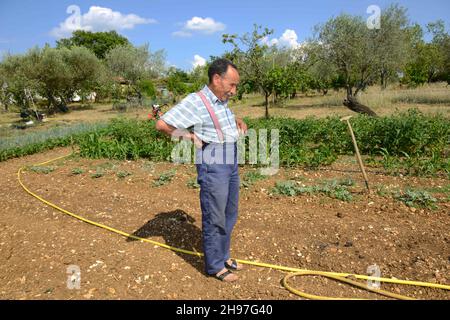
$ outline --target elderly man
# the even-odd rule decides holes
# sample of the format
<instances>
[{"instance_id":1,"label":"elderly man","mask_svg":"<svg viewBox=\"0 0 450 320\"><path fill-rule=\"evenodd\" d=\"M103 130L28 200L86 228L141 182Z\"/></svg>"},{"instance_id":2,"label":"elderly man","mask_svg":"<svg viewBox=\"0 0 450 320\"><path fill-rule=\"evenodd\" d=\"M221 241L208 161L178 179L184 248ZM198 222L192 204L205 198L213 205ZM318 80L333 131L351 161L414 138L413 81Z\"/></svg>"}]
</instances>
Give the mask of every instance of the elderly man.
<instances>
[{"instance_id":1,"label":"elderly man","mask_svg":"<svg viewBox=\"0 0 450 320\"><path fill-rule=\"evenodd\" d=\"M169 135L173 134L180 129L193 129L193 131L185 131L184 137L194 142L197 148L196 164L200 188L200 201L202 213L202 234L206 273L220 280L228 282L236 281L238 277L231 270L241 270L242 266L230 257L230 247L232 230L237 220L239 192L239 180L236 142L240 133L246 133L247 127L243 121L235 118L234 114L228 107L228 99L236 94L237 86L240 79L237 67L227 59L217 59L210 66L208 70L209 83L199 92L189 95L165 114L161 118L156 124L156 129Z\"/></svg>"}]
</instances>

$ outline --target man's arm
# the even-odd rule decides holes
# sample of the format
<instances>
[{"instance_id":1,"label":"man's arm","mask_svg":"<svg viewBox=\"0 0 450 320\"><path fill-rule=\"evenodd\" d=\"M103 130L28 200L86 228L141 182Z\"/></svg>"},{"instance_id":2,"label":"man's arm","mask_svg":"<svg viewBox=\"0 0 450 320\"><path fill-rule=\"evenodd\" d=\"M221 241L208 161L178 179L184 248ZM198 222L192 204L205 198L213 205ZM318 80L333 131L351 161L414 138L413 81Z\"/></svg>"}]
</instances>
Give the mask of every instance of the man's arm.
<instances>
[{"instance_id":1,"label":"man's arm","mask_svg":"<svg viewBox=\"0 0 450 320\"><path fill-rule=\"evenodd\" d=\"M156 122L155 129L169 136L173 135L172 134L176 129L176 128L168 124L164 121L163 120L159 120Z\"/></svg>"},{"instance_id":2,"label":"man's arm","mask_svg":"<svg viewBox=\"0 0 450 320\"><path fill-rule=\"evenodd\" d=\"M178 129L168 124L163 120L162 121L161 119L156 122L155 129L167 135L172 137L173 136L180 137L187 140L194 142L194 143L197 147L201 147L203 143L195 134L195 133L184 130Z\"/></svg>"}]
</instances>

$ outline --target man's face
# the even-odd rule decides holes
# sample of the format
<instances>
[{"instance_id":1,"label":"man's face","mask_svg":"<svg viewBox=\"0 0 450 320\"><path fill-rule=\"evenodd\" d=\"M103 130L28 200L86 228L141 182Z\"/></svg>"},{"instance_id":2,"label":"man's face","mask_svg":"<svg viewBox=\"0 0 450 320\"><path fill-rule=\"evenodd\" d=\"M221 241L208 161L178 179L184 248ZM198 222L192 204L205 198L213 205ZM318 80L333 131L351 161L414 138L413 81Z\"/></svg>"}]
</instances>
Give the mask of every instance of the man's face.
<instances>
[{"instance_id":1,"label":"man's face","mask_svg":"<svg viewBox=\"0 0 450 320\"><path fill-rule=\"evenodd\" d=\"M222 101L227 101L231 97L235 95L237 90L237 85L239 84L240 78L238 71L229 65L227 71L223 76L217 75L219 74L214 75L214 85L217 92L217 97Z\"/></svg>"}]
</instances>

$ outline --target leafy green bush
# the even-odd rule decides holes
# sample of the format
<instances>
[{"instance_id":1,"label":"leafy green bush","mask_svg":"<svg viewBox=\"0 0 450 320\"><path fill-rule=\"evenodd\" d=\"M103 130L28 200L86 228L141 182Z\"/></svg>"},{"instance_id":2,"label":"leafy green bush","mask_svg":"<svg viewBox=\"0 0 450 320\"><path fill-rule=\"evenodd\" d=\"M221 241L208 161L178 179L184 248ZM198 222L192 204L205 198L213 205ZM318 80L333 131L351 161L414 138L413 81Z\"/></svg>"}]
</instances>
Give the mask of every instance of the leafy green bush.
<instances>
[{"instance_id":1,"label":"leafy green bush","mask_svg":"<svg viewBox=\"0 0 450 320\"><path fill-rule=\"evenodd\" d=\"M158 187L167 184L172 181L172 180L176 173L176 170L172 169L173 170L170 170L161 174L158 178L153 181L153 186L156 187Z\"/></svg>"},{"instance_id":2,"label":"leafy green bush","mask_svg":"<svg viewBox=\"0 0 450 320\"><path fill-rule=\"evenodd\" d=\"M199 189L200 187L200 186L197 181L197 179L193 178L189 180L186 185L187 185L188 188L193 189Z\"/></svg>"},{"instance_id":3,"label":"leafy green bush","mask_svg":"<svg viewBox=\"0 0 450 320\"><path fill-rule=\"evenodd\" d=\"M266 175L262 175L259 171L248 171L243 177L243 179L241 179L240 186L241 187L248 188L252 186L257 181L266 179L267 177Z\"/></svg>"},{"instance_id":4,"label":"leafy green bush","mask_svg":"<svg viewBox=\"0 0 450 320\"><path fill-rule=\"evenodd\" d=\"M398 200L404 202L407 206L412 207L428 208L435 209L436 207L437 199L432 196L432 195L425 191L419 190L407 190L394 196Z\"/></svg>"},{"instance_id":5,"label":"leafy green bush","mask_svg":"<svg viewBox=\"0 0 450 320\"><path fill-rule=\"evenodd\" d=\"M387 117L372 118L365 116L357 116L351 120L361 154L370 156L368 163L384 166L390 173L431 176L441 172L450 176L450 120L441 115L427 116L415 110L411 110L405 113ZM170 161L174 144L170 138L156 130L154 121L141 121L133 119L121 118L112 120L108 125L94 125L70 129L61 129L61 133L32 134L41 137L37 140L28 140L16 147L13 143L7 144L0 141L0 160L37 152L58 146L78 144L81 157L119 159L119 160L144 158L154 161ZM316 168L320 166L332 164L340 155L353 155L354 151L347 125L337 117L330 117L323 119L310 117L302 120L286 118L260 119L245 119L250 129L265 129L270 134L271 129L279 129L279 153L281 166L302 166ZM247 150L251 146L246 138ZM247 161L250 153L246 152Z\"/></svg>"},{"instance_id":6,"label":"leafy green bush","mask_svg":"<svg viewBox=\"0 0 450 320\"><path fill-rule=\"evenodd\" d=\"M28 170L34 171L32 172L39 173L48 174L54 171L55 169L55 167L47 166L32 166L28 168L30 169Z\"/></svg>"},{"instance_id":7,"label":"leafy green bush","mask_svg":"<svg viewBox=\"0 0 450 320\"><path fill-rule=\"evenodd\" d=\"M155 98L157 93L156 89L152 81L150 80L141 80L139 83L139 87L142 92L148 97L153 98Z\"/></svg>"},{"instance_id":8,"label":"leafy green bush","mask_svg":"<svg viewBox=\"0 0 450 320\"><path fill-rule=\"evenodd\" d=\"M116 176L121 179L122 179L128 176L133 175L129 172L125 171L120 171L116 173Z\"/></svg>"},{"instance_id":9,"label":"leafy green bush","mask_svg":"<svg viewBox=\"0 0 450 320\"><path fill-rule=\"evenodd\" d=\"M105 173L103 169L99 168L97 168L96 173L95 171L92 175L91 173L91 178L95 178L94 179L103 177Z\"/></svg>"},{"instance_id":10,"label":"leafy green bush","mask_svg":"<svg viewBox=\"0 0 450 320\"><path fill-rule=\"evenodd\" d=\"M395 165L395 172L401 168L406 170L405 174L418 175L432 175L438 172L450 173L450 164L448 157L450 150L450 120L441 115L427 116L416 110L411 110L407 112L388 117L372 118L364 116L357 116L351 120L359 148L362 154L374 157L383 156L382 166ZM354 155L354 150L350 135L346 124L340 121L338 117L329 117L325 119L316 119L312 117L300 120L279 118L271 119L246 119L251 129L280 129L280 164L286 166L302 165L312 167L331 164L341 155Z\"/></svg>"},{"instance_id":11,"label":"leafy green bush","mask_svg":"<svg viewBox=\"0 0 450 320\"><path fill-rule=\"evenodd\" d=\"M85 172L84 171L84 170L80 168L75 168L73 169L72 169L71 173L74 175L79 175Z\"/></svg>"},{"instance_id":12,"label":"leafy green bush","mask_svg":"<svg viewBox=\"0 0 450 320\"><path fill-rule=\"evenodd\" d=\"M447 156L450 151L450 120L442 116L426 116L417 111L412 110L392 117L374 118L359 116L351 120L361 153L370 156L374 159L381 156L381 160L373 160L374 163L396 172L414 175L433 175L439 172L450 174L450 163ZM311 117L301 120L281 118L268 119L246 119L249 127L257 131L261 129L278 129L280 136L280 166L298 166L315 167L332 164L341 155L354 155L354 150L347 126L336 117L321 119ZM81 156L95 158L130 159L147 158L153 161L169 161L174 144L170 139L154 129L154 122L125 119L117 119L112 121L107 128L85 135L78 140Z\"/></svg>"},{"instance_id":13,"label":"leafy green bush","mask_svg":"<svg viewBox=\"0 0 450 320\"><path fill-rule=\"evenodd\" d=\"M352 200L353 198L348 188L348 181L343 181L339 182L335 180L331 180L333 181L328 181L321 185L307 186L300 187L293 181L285 181L277 182L275 186L272 190L273 193L278 194L289 196L295 196L301 194L323 194L335 199L348 202Z\"/></svg>"},{"instance_id":14,"label":"leafy green bush","mask_svg":"<svg viewBox=\"0 0 450 320\"><path fill-rule=\"evenodd\" d=\"M99 130L86 135L78 140L81 156L92 158L102 158L117 159L121 160L128 159L148 158L157 161L169 161L173 145L169 138L160 133L154 129L154 122L148 121L140 121L122 118L119 119L113 119L108 127L103 130Z\"/></svg>"}]
</instances>

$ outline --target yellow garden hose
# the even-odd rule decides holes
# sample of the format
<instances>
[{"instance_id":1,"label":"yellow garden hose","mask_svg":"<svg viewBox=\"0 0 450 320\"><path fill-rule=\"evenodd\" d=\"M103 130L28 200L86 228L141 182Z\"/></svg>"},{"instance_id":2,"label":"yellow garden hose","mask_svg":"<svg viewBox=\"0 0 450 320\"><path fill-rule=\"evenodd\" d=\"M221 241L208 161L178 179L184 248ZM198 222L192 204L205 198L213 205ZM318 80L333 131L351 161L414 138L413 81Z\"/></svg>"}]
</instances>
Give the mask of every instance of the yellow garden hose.
<instances>
[{"instance_id":1,"label":"yellow garden hose","mask_svg":"<svg viewBox=\"0 0 450 320\"><path fill-rule=\"evenodd\" d=\"M282 282L284 287L292 293L308 299L345 300L349 298L340 298L319 296L308 294L291 287L288 283L289 279L299 276L320 276L332 279L352 285L378 294L397 299L401 299L408 300L413 298L378 289L372 288L363 283L351 280L350 278L365 280L377 281L387 283L433 288L445 290L450 290L450 286L446 285L424 282L375 277L364 275L330 272L308 270L265 263L236 259L239 263L289 272L284 278ZM203 253L178 248L165 244L144 238L139 237L128 233L93 221L71 212L39 196L26 187L21 178L21 174L26 166L19 168L17 174L18 182L26 192L35 198L53 208L77 219L90 224L126 237L145 242L177 252L202 257ZM58 157L35 165L37 166L44 165L69 156L69 155Z\"/></svg>"}]
</instances>

